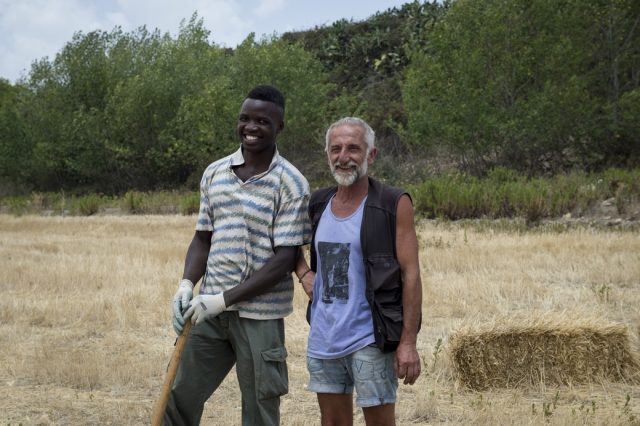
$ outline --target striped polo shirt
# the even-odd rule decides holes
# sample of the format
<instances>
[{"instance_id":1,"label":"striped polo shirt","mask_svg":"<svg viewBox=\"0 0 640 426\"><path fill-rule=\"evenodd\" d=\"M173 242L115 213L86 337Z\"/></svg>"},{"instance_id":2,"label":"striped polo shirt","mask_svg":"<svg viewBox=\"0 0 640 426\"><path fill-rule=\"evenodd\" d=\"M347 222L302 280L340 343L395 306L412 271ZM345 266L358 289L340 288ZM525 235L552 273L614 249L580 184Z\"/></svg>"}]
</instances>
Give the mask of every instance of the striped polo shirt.
<instances>
[{"instance_id":1,"label":"striped polo shirt","mask_svg":"<svg viewBox=\"0 0 640 426\"><path fill-rule=\"evenodd\" d=\"M307 180L292 164L275 152L269 167L265 172L250 178L244 182L233 173L232 166L242 165L244 161L241 148L233 154L210 164L204 173L201 182L200 208L196 227L197 231L213 231L205 276L200 294L216 294L234 287L248 278L266 264L274 254L274 248L281 246L298 246L310 243L310 225L308 217L309 186ZM275 319L285 317L293 311L293 283L291 274L287 274L284 278L267 292L227 308L238 311L241 317L256 319Z\"/></svg>"}]
</instances>

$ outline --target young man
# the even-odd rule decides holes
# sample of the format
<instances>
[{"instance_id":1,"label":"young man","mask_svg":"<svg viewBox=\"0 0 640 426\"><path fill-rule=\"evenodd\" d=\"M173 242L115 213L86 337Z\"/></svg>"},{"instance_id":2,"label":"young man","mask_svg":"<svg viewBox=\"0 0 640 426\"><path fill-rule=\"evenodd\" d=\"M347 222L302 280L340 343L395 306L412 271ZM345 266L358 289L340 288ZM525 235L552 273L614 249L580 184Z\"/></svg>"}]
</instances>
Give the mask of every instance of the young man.
<instances>
[{"instance_id":1,"label":"young man","mask_svg":"<svg viewBox=\"0 0 640 426\"><path fill-rule=\"evenodd\" d=\"M369 125L361 119L348 117L331 124L326 134L326 151L330 169L339 186L315 191L310 199L309 214L312 222L311 269L301 255L296 266L296 274L310 298L310 327L307 364L310 377L308 389L317 393L323 425L352 425L352 395L354 385L357 393L356 404L363 409L366 425L394 425L398 376L406 384L414 384L420 373L420 360L416 347L417 334L420 326L422 297L417 243L411 198L402 190L384 185L368 177L367 169L374 161L377 151L374 145L375 134Z\"/></svg>"},{"instance_id":2,"label":"young man","mask_svg":"<svg viewBox=\"0 0 640 426\"><path fill-rule=\"evenodd\" d=\"M278 154L275 140L284 127L284 97L272 86L258 86L247 95L240 110L237 126L241 147L233 154L208 165L201 181L201 199L195 234L187 252L183 276L173 300L173 322L176 333L180 334L186 319L195 324L190 332L171 393L164 419L166 424L183 425L199 424L205 402L214 392L235 364L242 400L242 425L278 425L280 396L288 392L288 381L283 318L292 312L293 285L291 275L299 246L308 243L310 230L307 215L309 192L308 182L296 168ZM204 275L199 296L192 296L193 285Z\"/></svg>"}]
</instances>

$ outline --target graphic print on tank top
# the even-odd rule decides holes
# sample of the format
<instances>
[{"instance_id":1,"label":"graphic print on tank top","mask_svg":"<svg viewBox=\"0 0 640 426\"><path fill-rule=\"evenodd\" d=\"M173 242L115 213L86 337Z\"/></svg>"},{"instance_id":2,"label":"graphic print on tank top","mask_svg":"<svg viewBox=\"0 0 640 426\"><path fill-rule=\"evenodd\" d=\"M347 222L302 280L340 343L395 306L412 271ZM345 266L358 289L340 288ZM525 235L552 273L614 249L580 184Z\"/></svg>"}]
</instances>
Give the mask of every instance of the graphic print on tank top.
<instances>
[{"instance_id":1,"label":"graphic print on tank top","mask_svg":"<svg viewBox=\"0 0 640 426\"><path fill-rule=\"evenodd\" d=\"M349 298L349 282L348 278L350 247L350 243L318 242L318 253L320 261L323 286L322 297L322 302L329 304L335 301L346 303Z\"/></svg>"}]
</instances>

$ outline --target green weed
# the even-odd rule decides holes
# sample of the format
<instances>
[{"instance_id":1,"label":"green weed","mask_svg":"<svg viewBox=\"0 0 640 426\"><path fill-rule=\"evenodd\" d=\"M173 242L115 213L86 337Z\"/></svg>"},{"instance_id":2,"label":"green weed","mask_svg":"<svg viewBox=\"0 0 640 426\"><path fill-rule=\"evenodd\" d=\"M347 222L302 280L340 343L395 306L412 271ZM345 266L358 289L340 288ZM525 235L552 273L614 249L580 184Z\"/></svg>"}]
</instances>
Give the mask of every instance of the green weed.
<instances>
[{"instance_id":1,"label":"green weed","mask_svg":"<svg viewBox=\"0 0 640 426\"><path fill-rule=\"evenodd\" d=\"M71 209L73 213L79 215L88 216L96 214L99 210L102 203L101 196L96 194L89 194L89 195L78 197L72 199Z\"/></svg>"},{"instance_id":2,"label":"green weed","mask_svg":"<svg viewBox=\"0 0 640 426\"><path fill-rule=\"evenodd\" d=\"M607 303L610 301L610 297L611 287L604 283L600 285L593 285L591 289L599 302L602 303Z\"/></svg>"},{"instance_id":3,"label":"green weed","mask_svg":"<svg viewBox=\"0 0 640 426\"><path fill-rule=\"evenodd\" d=\"M124 194L121 205L124 211L135 214L136 213L142 213L143 209L144 194L140 192L136 191L129 191Z\"/></svg>"},{"instance_id":4,"label":"green weed","mask_svg":"<svg viewBox=\"0 0 640 426\"><path fill-rule=\"evenodd\" d=\"M200 202L200 198L199 193L196 192L183 196L180 202L180 210L183 215L189 215L197 213L199 210Z\"/></svg>"},{"instance_id":5,"label":"green weed","mask_svg":"<svg viewBox=\"0 0 640 426\"><path fill-rule=\"evenodd\" d=\"M7 207L8 212L13 215L20 216L29 213L29 204L27 198L20 196L15 196L13 197L7 197L4 201L4 203Z\"/></svg>"}]
</instances>

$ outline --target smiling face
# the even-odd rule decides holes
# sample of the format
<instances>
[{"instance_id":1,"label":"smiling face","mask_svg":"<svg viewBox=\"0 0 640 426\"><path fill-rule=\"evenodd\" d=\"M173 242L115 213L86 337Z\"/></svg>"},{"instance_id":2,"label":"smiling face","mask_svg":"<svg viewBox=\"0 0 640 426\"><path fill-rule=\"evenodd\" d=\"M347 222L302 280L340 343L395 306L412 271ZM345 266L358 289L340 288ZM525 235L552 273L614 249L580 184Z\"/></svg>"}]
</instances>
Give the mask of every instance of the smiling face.
<instances>
[{"instance_id":1,"label":"smiling face","mask_svg":"<svg viewBox=\"0 0 640 426\"><path fill-rule=\"evenodd\" d=\"M263 152L267 150L272 150L275 146L277 136L284 127L282 108L271 102L248 98L243 103L239 115L237 125L237 132L244 151L256 154Z\"/></svg>"},{"instance_id":2,"label":"smiling face","mask_svg":"<svg viewBox=\"0 0 640 426\"><path fill-rule=\"evenodd\" d=\"M376 148L369 149L364 139L364 129L357 125L349 124L345 124L336 127L331 130L329 137L329 142L327 148L328 162L333 176L337 183L342 186L351 186L359 179L367 174L368 165L372 164L376 153Z\"/></svg>"}]
</instances>

